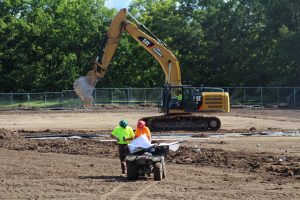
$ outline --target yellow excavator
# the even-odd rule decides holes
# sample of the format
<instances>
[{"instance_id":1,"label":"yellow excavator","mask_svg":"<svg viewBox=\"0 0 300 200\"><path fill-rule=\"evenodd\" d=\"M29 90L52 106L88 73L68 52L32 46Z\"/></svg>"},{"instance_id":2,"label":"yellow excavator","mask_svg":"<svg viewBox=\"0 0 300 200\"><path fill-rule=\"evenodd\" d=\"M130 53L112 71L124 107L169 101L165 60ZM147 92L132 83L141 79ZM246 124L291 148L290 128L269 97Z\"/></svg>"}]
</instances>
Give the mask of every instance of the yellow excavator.
<instances>
[{"instance_id":1,"label":"yellow excavator","mask_svg":"<svg viewBox=\"0 0 300 200\"><path fill-rule=\"evenodd\" d=\"M82 82L78 81L74 83L74 88L76 92L87 105L91 105L91 99L84 95L86 88L93 88L96 84L98 79L104 76L115 52L124 31L132 37L158 61L165 75L165 82L161 108L164 115L160 116L147 117L141 118L146 122L148 127L153 131L180 130L194 130L196 131L217 130L222 126L219 118L212 116L199 115L190 113L218 111L223 112L229 112L230 109L229 94L220 88L198 87L194 87L187 85L182 85L181 80L181 75L180 66L178 60L165 43L153 34L142 24L137 20L125 9L121 9L112 20L107 34L100 47L100 55L97 56L93 70L89 71L86 77L88 81ZM135 23L131 22L127 18L129 15ZM81 87L86 84L92 87Z\"/></svg>"}]
</instances>

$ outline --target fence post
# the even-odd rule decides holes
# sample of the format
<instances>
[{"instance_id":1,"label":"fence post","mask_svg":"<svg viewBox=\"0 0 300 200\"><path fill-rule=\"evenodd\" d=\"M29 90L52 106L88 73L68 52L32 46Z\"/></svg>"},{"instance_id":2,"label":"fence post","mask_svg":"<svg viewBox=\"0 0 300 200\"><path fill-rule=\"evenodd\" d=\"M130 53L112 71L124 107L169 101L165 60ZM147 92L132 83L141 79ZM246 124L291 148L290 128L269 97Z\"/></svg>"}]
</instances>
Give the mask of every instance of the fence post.
<instances>
[{"instance_id":1,"label":"fence post","mask_svg":"<svg viewBox=\"0 0 300 200\"><path fill-rule=\"evenodd\" d=\"M63 103L64 99L63 92L59 92L61 93L61 107L63 107Z\"/></svg>"},{"instance_id":2,"label":"fence post","mask_svg":"<svg viewBox=\"0 0 300 200\"><path fill-rule=\"evenodd\" d=\"M127 105L129 105L129 92L130 92L128 87L127 90Z\"/></svg>"},{"instance_id":3,"label":"fence post","mask_svg":"<svg viewBox=\"0 0 300 200\"><path fill-rule=\"evenodd\" d=\"M27 93L27 105L29 108L29 93Z\"/></svg>"},{"instance_id":4,"label":"fence post","mask_svg":"<svg viewBox=\"0 0 300 200\"><path fill-rule=\"evenodd\" d=\"M294 106L296 106L296 90L294 86L293 90L294 88Z\"/></svg>"},{"instance_id":5,"label":"fence post","mask_svg":"<svg viewBox=\"0 0 300 200\"><path fill-rule=\"evenodd\" d=\"M12 91L10 92L11 96L10 94L11 98L11 105L13 105L13 95Z\"/></svg>"},{"instance_id":6,"label":"fence post","mask_svg":"<svg viewBox=\"0 0 300 200\"><path fill-rule=\"evenodd\" d=\"M260 100L262 106L263 104L263 87L261 87L261 99Z\"/></svg>"},{"instance_id":7,"label":"fence post","mask_svg":"<svg viewBox=\"0 0 300 200\"><path fill-rule=\"evenodd\" d=\"M244 108L246 106L245 101L246 103L246 88L244 86Z\"/></svg>"},{"instance_id":8,"label":"fence post","mask_svg":"<svg viewBox=\"0 0 300 200\"><path fill-rule=\"evenodd\" d=\"M278 101L278 106L280 103L280 91L279 93L280 89L278 86L278 93L277 91Z\"/></svg>"},{"instance_id":9,"label":"fence post","mask_svg":"<svg viewBox=\"0 0 300 200\"><path fill-rule=\"evenodd\" d=\"M146 88L144 88L144 104L147 104L147 99Z\"/></svg>"},{"instance_id":10,"label":"fence post","mask_svg":"<svg viewBox=\"0 0 300 200\"><path fill-rule=\"evenodd\" d=\"M44 103L48 102L47 101L46 91L44 94Z\"/></svg>"}]
</instances>

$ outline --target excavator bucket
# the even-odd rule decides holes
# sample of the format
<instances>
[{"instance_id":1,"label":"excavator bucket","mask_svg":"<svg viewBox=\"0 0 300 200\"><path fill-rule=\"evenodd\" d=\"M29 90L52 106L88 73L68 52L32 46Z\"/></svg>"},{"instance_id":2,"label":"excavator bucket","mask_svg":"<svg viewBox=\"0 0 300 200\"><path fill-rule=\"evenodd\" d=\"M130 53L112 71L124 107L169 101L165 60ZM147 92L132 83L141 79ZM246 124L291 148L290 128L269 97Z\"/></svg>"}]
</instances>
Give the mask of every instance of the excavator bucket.
<instances>
[{"instance_id":1,"label":"excavator bucket","mask_svg":"<svg viewBox=\"0 0 300 200\"><path fill-rule=\"evenodd\" d=\"M74 89L76 93L84 103L84 107L90 107L92 106L93 98L92 94L98 81L98 79L94 76L91 74L94 72L90 71L92 72L87 74L89 75L78 77L80 78L76 79L73 85Z\"/></svg>"}]
</instances>

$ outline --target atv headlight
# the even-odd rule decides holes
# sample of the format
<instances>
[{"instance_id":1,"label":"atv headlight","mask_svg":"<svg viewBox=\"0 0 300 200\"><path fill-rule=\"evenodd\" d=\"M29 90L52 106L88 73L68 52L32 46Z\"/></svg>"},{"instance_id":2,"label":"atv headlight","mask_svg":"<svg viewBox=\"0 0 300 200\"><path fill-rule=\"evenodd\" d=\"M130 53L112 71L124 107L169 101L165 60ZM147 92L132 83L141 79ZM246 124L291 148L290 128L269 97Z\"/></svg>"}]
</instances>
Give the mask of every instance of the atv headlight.
<instances>
[{"instance_id":1,"label":"atv headlight","mask_svg":"<svg viewBox=\"0 0 300 200\"><path fill-rule=\"evenodd\" d=\"M126 158L126 160L130 161L134 161L136 158L136 156L132 155L128 155Z\"/></svg>"},{"instance_id":2,"label":"atv headlight","mask_svg":"<svg viewBox=\"0 0 300 200\"><path fill-rule=\"evenodd\" d=\"M157 162L161 161L161 158L159 157L153 157L152 160L153 162Z\"/></svg>"}]
</instances>

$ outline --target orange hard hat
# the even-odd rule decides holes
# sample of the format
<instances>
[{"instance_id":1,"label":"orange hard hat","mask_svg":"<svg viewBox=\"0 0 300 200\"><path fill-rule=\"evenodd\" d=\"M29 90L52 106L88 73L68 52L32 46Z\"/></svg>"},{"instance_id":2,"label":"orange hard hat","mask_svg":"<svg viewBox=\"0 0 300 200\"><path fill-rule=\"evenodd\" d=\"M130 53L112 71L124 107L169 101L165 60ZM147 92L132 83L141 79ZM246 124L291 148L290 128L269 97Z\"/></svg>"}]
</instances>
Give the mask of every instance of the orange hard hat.
<instances>
[{"instance_id":1,"label":"orange hard hat","mask_svg":"<svg viewBox=\"0 0 300 200\"><path fill-rule=\"evenodd\" d=\"M139 120L137 124L138 129L139 128L143 128L146 124L146 122L142 120Z\"/></svg>"}]
</instances>

